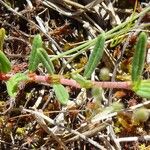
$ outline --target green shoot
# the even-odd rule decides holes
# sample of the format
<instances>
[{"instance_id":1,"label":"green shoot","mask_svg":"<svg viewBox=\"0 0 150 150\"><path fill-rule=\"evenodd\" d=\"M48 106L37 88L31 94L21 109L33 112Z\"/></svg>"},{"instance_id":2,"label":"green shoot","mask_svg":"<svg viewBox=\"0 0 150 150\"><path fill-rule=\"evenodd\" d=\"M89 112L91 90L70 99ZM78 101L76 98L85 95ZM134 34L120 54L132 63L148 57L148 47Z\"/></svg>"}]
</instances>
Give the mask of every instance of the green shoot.
<instances>
[{"instance_id":1,"label":"green shoot","mask_svg":"<svg viewBox=\"0 0 150 150\"><path fill-rule=\"evenodd\" d=\"M39 59L37 55L37 49L42 47L43 44L41 36L39 34L35 36L33 40L31 53L29 57L29 71L35 72L34 71L36 70L39 63Z\"/></svg>"},{"instance_id":2,"label":"green shoot","mask_svg":"<svg viewBox=\"0 0 150 150\"><path fill-rule=\"evenodd\" d=\"M60 102L62 103L60 104L66 105L69 99L69 95L67 91L63 85L59 84L54 84L53 87L54 90L57 98L59 101Z\"/></svg>"},{"instance_id":3,"label":"green shoot","mask_svg":"<svg viewBox=\"0 0 150 150\"><path fill-rule=\"evenodd\" d=\"M48 73L51 75L52 75L56 72L55 71L54 67L47 53L42 47L42 39L40 35L36 35L34 38L33 42L32 49L29 59L29 71L35 71L37 68L39 63L42 63L45 68L46 68ZM54 84L53 86L56 96L61 103L63 104L67 104L67 103L69 99L69 95L64 86L60 84Z\"/></svg>"},{"instance_id":4,"label":"green shoot","mask_svg":"<svg viewBox=\"0 0 150 150\"><path fill-rule=\"evenodd\" d=\"M1 51L0 52L0 72L4 73L8 73L11 69L11 63L4 53Z\"/></svg>"},{"instance_id":5,"label":"green shoot","mask_svg":"<svg viewBox=\"0 0 150 150\"><path fill-rule=\"evenodd\" d=\"M0 50L3 51L3 47L5 35L5 30L6 29L2 28L0 30Z\"/></svg>"},{"instance_id":6,"label":"green shoot","mask_svg":"<svg viewBox=\"0 0 150 150\"><path fill-rule=\"evenodd\" d=\"M28 80L28 76L23 73L18 73L16 74L12 77L6 82L7 90L8 93L10 97L15 97L17 93L19 83L22 81Z\"/></svg>"},{"instance_id":7,"label":"green shoot","mask_svg":"<svg viewBox=\"0 0 150 150\"><path fill-rule=\"evenodd\" d=\"M91 75L95 69L98 65L103 55L104 49L105 39L105 35L103 32L98 38L95 46L89 58L89 60L86 66L85 65L84 77L88 78L86 79L90 78Z\"/></svg>"},{"instance_id":8,"label":"green shoot","mask_svg":"<svg viewBox=\"0 0 150 150\"><path fill-rule=\"evenodd\" d=\"M135 52L133 57L132 70L132 79L133 83L137 83L141 80L141 76L144 66L145 57L146 53L147 41L147 35L143 32L141 33L140 34L136 45Z\"/></svg>"},{"instance_id":9,"label":"green shoot","mask_svg":"<svg viewBox=\"0 0 150 150\"><path fill-rule=\"evenodd\" d=\"M38 55L37 59L41 60L40 61L44 66L44 68L45 66L49 74L52 74L50 75L54 74L54 67L48 56L48 55L44 49L42 48L38 48L37 51L37 57Z\"/></svg>"},{"instance_id":10,"label":"green shoot","mask_svg":"<svg viewBox=\"0 0 150 150\"><path fill-rule=\"evenodd\" d=\"M11 69L11 64L9 60L3 52L3 47L5 35L5 30L6 29L2 28L0 30L0 72L4 73L8 73Z\"/></svg>"},{"instance_id":11,"label":"green shoot","mask_svg":"<svg viewBox=\"0 0 150 150\"><path fill-rule=\"evenodd\" d=\"M81 87L86 88L91 88L92 86L92 85L91 81L87 80L82 76L79 74L72 74L72 78L78 83L79 83Z\"/></svg>"}]
</instances>

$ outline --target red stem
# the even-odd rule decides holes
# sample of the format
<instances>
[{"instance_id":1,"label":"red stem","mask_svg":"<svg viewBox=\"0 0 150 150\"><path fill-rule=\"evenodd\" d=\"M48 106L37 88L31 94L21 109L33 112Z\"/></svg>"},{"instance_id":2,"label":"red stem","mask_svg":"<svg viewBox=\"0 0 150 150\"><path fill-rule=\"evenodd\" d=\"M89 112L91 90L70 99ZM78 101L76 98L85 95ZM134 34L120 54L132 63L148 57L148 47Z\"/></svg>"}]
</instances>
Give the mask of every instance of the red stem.
<instances>
[{"instance_id":1,"label":"red stem","mask_svg":"<svg viewBox=\"0 0 150 150\"><path fill-rule=\"evenodd\" d=\"M108 81L104 82L92 81L93 85L93 86L105 88L113 88L124 89L128 89L130 90L132 86L130 81L126 82L106 82ZM52 80L50 80L54 77L53 76L49 76L49 75L44 76L33 74L29 74L28 76L30 81L32 81L40 83L40 82L45 83L52 83ZM81 88L80 84L78 84L75 80L71 79L66 79L62 76L60 76L59 82L64 85L70 86L78 88ZM4 74L0 73L0 80L4 80L6 81L11 77L14 75L10 74Z\"/></svg>"},{"instance_id":2,"label":"red stem","mask_svg":"<svg viewBox=\"0 0 150 150\"><path fill-rule=\"evenodd\" d=\"M93 85L97 87L107 88L111 88L126 89L131 89L131 82L127 81L129 82L109 82L105 81L105 82L92 81ZM72 86L77 88L81 88L81 87L75 80L69 79L61 78L60 83L65 85Z\"/></svg>"}]
</instances>

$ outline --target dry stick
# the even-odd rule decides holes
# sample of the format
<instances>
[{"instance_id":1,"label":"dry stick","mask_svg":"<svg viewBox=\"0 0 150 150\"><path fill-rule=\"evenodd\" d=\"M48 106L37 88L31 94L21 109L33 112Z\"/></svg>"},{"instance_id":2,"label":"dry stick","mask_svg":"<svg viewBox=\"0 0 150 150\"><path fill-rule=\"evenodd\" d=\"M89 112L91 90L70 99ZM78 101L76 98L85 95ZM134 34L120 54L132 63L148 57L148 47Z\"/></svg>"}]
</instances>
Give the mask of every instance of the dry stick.
<instances>
[{"instance_id":1,"label":"dry stick","mask_svg":"<svg viewBox=\"0 0 150 150\"><path fill-rule=\"evenodd\" d=\"M24 36L29 38L30 36L30 38L35 36L33 35L29 35L26 33L18 29L12 25L7 22L1 21L0 19L0 23L3 25L5 25L11 28L12 29L13 29L18 33Z\"/></svg>"},{"instance_id":2,"label":"dry stick","mask_svg":"<svg viewBox=\"0 0 150 150\"><path fill-rule=\"evenodd\" d=\"M89 131L83 132L82 134L87 137L89 137L93 136L107 127L109 124L105 123L102 123L100 126L96 127L93 129ZM65 141L65 143L76 141L80 138L79 135L77 135Z\"/></svg>"},{"instance_id":3,"label":"dry stick","mask_svg":"<svg viewBox=\"0 0 150 150\"><path fill-rule=\"evenodd\" d=\"M113 144L108 141L109 139L109 137L104 135L101 136L101 134L99 137L102 142L105 143L106 146L108 150L115 150L114 146L111 145Z\"/></svg>"},{"instance_id":4,"label":"dry stick","mask_svg":"<svg viewBox=\"0 0 150 150\"><path fill-rule=\"evenodd\" d=\"M113 129L112 125L111 125L107 127L107 129L110 135L110 140L112 140L114 142L116 150L121 150L121 146L119 142L117 141L116 140L116 135L114 131L114 127Z\"/></svg>"},{"instance_id":5,"label":"dry stick","mask_svg":"<svg viewBox=\"0 0 150 150\"><path fill-rule=\"evenodd\" d=\"M27 112L42 118L44 119L51 124L52 124L61 128L63 128L72 133L79 136L81 138L86 141L90 143L94 146L100 149L101 150L107 150L102 146L98 144L100 143L96 143L98 142L92 140L92 139L89 138L77 131L64 126L55 122L55 121L48 117L44 115L44 114L37 111L30 110L28 109L22 108L23 113L24 112Z\"/></svg>"},{"instance_id":6,"label":"dry stick","mask_svg":"<svg viewBox=\"0 0 150 150\"><path fill-rule=\"evenodd\" d=\"M2 140L0 140L0 143L3 143L8 145L15 146L11 143L9 143Z\"/></svg>"},{"instance_id":7,"label":"dry stick","mask_svg":"<svg viewBox=\"0 0 150 150\"><path fill-rule=\"evenodd\" d=\"M104 0L95 0L93 1L92 1L85 6L86 9L89 9L94 7L98 4L102 3Z\"/></svg>"},{"instance_id":8,"label":"dry stick","mask_svg":"<svg viewBox=\"0 0 150 150\"><path fill-rule=\"evenodd\" d=\"M130 142L137 141L141 141L145 140L146 141L150 141L150 135L144 135L146 136L133 137L129 137L119 138L115 140L118 142Z\"/></svg>"},{"instance_id":9,"label":"dry stick","mask_svg":"<svg viewBox=\"0 0 150 150\"><path fill-rule=\"evenodd\" d=\"M15 104L15 99L14 98L10 98L9 102L9 106L4 112L0 112L0 115L4 115L12 110L12 109Z\"/></svg>"},{"instance_id":10,"label":"dry stick","mask_svg":"<svg viewBox=\"0 0 150 150\"><path fill-rule=\"evenodd\" d=\"M40 2L42 3L42 4L48 7L53 9L54 10L55 10L60 13L66 16L70 17L77 16L84 12L84 10L82 9L78 9L77 11L73 12L69 11L63 7L61 7L58 5L51 2L47 0L44 0Z\"/></svg>"},{"instance_id":11,"label":"dry stick","mask_svg":"<svg viewBox=\"0 0 150 150\"><path fill-rule=\"evenodd\" d=\"M19 37L8 36L6 39L7 41L12 40L16 40L26 44L31 50L31 46L32 47L30 43L23 39Z\"/></svg>"},{"instance_id":12,"label":"dry stick","mask_svg":"<svg viewBox=\"0 0 150 150\"><path fill-rule=\"evenodd\" d=\"M84 9L85 9L85 6L82 5L73 1L69 0L63 0L64 2L77 8Z\"/></svg>"},{"instance_id":13,"label":"dry stick","mask_svg":"<svg viewBox=\"0 0 150 150\"><path fill-rule=\"evenodd\" d=\"M30 9L33 9L33 6L31 1L30 0L26 0L27 3Z\"/></svg>"},{"instance_id":14,"label":"dry stick","mask_svg":"<svg viewBox=\"0 0 150 150\"><path fill-rule=\"evenodd\" d=\"M77 112L75 113L84 112L87 110L71 110L63 111L59 110L61 111L48 111L44 112L44 114L48 114L59 113L67 113L71 112L72 113ZM9 118L11 119L14 119L26 117L31 116L31 114L26 114L24 115L20 115L13 117ZM23 107L25 107L24 105ZM43 111L43 108L42 109Z\"/></svg>"},{"instance_id":15,"label":"dry stick","mask_svg":"<svg viewBox=\"0 0 150 150\"><path fill-rule=\"evenodd\" d=\"M121 24L121 21L119 17L117 14L115 14L114 9L112 4L111 1L109 1L109 4L107 4L107 1L106 4L104 2L102 2L102 5L105 10L110 15L110 18L111 18L111 23L112 25L118 25ZM108 6L107 6L108 5Z\"/></svg>"},{"instance_id":16,"label":"dry stick","mask_svg":"<svg viewBox=\"0 0 150 150\"><path fill-rule=\"evenodd\" d=\"M100 33L105 31L93 20L90 16L85 13L84 12L84 16L95 26L98 30L99 33L100 31ZM83 23L83 22L82 21L82 23Z\"/></svg>"},{"instance_id":17,"label":"dry stick","mask_svg":"<svg viewBox=\"0 0 150 150\"><path fill-rule=\"evenodd\" d=\"M42 127L44 131L50 135L54 140L55 138L55 141L58 141L56 142L66 150L68 150L68 149L58 136L55 135L48 127L45 122L43 118L38 115L35 115L36 120L38 124Z\"/></svg>"}]
</instances>

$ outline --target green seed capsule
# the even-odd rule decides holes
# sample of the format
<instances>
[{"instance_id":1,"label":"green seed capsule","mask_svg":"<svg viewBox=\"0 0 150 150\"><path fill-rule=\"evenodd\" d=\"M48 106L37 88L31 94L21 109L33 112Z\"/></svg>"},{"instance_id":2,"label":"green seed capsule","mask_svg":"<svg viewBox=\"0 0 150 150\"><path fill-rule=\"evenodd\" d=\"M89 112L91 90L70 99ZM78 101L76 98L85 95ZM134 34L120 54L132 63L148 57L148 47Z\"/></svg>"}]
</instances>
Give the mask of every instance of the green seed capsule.
<instances>
[{"instance_id":1,"label":"green seed capsule","mask_svg":"<svg viewBox=\"0 0 150 150\"><path fill-rule=\"evenodd\" d=\"M110 73L109 69L107 68L102 68L100 71L100 72L99 76L100 80L107 81L110 79L109 73Z\"/></svg>"},{"instance_id":2,"label":"green seed capsule","mask_svg":"<svg viewBox=\"0 0 150 150\"><path fill-rule=\"evenodd\" d=\"M150 114L148 109L144 108L140 108L136 110L133 112L133 119L137 122L146 122L149 118Z\"/></svg>"},{"instance_id":3,"label":"green seed capsule","mask_svg":"<svg viewBox=\"0 0 150 150\"><path fill-rule=\"evenodd\" d=\"M100 87L101 88L95 87L93 87L92 90L92 96L97 99L101 100L102 98L103 89Z\"/></svg>"},{"instance_id":4,"label":"green seed capsule","mask_svg":"<svg viewBox=\"0 0 150 150\"><path fill-rule=\"evenodd\" d=\"M87 80L82 76L79 74L72 74L72 78L78 83L79 83L81 87L86 88L91 88L92 86L92 85L91 81Z\"/></svg>"},{"instance_id":5,"label":"green seed capsule","mask_svg":"<svg viewBox=\"0 0 150 150\"><path fill-rule=\"evenodd\" d=\"M113 110L116 111L121 111L123 108L124 107L122 103L117 102L113 102L112 105Z\"/></svg>"}]
</instances>

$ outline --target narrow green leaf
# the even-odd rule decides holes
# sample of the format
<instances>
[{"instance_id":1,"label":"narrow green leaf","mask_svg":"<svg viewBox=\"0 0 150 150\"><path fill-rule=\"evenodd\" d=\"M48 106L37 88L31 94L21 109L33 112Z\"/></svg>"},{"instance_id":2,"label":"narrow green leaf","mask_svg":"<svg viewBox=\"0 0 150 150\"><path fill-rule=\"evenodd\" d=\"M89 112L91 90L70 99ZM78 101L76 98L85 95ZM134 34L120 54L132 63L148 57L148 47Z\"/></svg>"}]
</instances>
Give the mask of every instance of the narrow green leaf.
<instances>
[{"instance_id":1,"label":"narrow green leaf","mask_svg":"<svg viewBox=\"0 0 150 150\"><path fill-rule=\"evenodd\" d=\"M84 74L83 76L87 78L87 79L90 78L91 75L95 69L98 65L103 55L104 49L105 39L105 35L103 32L98 38L95 46L89 58L87 65L86 64Z\"/></svg>"},{"instance_id":2,"label":"narrow green leaf","mask_svg":"<svg viewBox=\"0 0 150 150\"><path fill-rule=\"evenodd\" d=\"M32 65L28 65L31 67L29 67L29 71L33 71L32 72L36 71L40 62L41 62L37 53L33 54L35 55L33 60ZM30 64L30 63L29 62L29 64Z\"/></svg>"},{"instance_id":3,"label":"narrow green leaf","mask_svg":"<svg viewBox=\"0 0 150 150\"><path fill-rule=\"evenodd\" d=\"M35 36L33 40L31 53L29 57L29 71L35 71L36 70L39 63L38 59L39 60L37 57L38 57L36 53L37 53L37 49L42 47L42 43L43 44L41 36L39 34Z\"/></svg>"},{"instance_id":4,"label":"narrow green leaf","mask_svg":"<svg viewBox=\"0 0 150 150\"><path fill-rule=\"evenodd\" d=\"M43 48L39 48L38 50L40 51L44 58L47 62L49 65L51 69L51 73L55 73L54 67L53 64L50 59L47 53Z\"/></svg>"},{"instance_id":5,"label":"narrow green leaf","mask_svg":"<svg viewBox=\"0 0 150 150\"><path fill-rule=\"evenodd\" d=\"M5 35L5 30L6 29L2 28L0 30L0 50L3 51L3 47Z\"/></svg>"},{"instance_id":6,"label":"narrow green leaf","mask_svg":"<svg viewBox=\"0 0 150 150\"><path fill-rule=\"evenodd\" d=\"M47 70L49 74L52 74L50 75L54 74L55 71L52 63L49 58L47 53L46 52L43 48L38 48L37 50L37 54L40 61ZM63 85L59 84L55 84L54 83L53 88L55 92L56 96L60 103L65 104L63 105L67 104L67 103L69 99L69 95L67 91Z\"/></svg>"},{"instance_id":7,"label":"narrow green leaf","mask_svg":"<svg viewBox=\"0 0 150 150\"><path fill-rule=\"evenodd\" d=\"M11 69L11 63L4 53L1 51L0 52L0 71L4 73L8 73Z\"/></svg>"},{"instance_id":8,"label":"narrow green leaf","mask_svg":"<svg viewBox=\"0 0 150 150\"><path fill-rule=\"evenodd\" d=\"M138 95L145 98L150 98L150 80L141 80L141 81L138 85L138 87L133 86L133 89L132 90Z\"/></svg>"},{"instance_id":9,"label":"narrow green leaf","mask_svg":"<svg viewBox=\"0 0 150 150\"><path fill-rule=\"evenodd\" d=\"M44 58L42 51L41 53L41 48L39 48L38 50L37 48L37 53L38 57L45 68L47 69L48 73L52 75L54 72L53 71L54 67L53 69L51 66L45 57Z\"/></svg>"},{"instance_id":10,"label":"narrow green leaf","mask_svg":"<svg viewBox=\"0 0 150 150\"><path fill-rule=\"evenodd\" d=\"M139 90L135 92L137 93L136 94L142 97L147 98L149 99L150 97L150 91L146 92L148 91L143 91Z\"/></svg>"},{"instance_id":11,"label":"narrow green leaf","mask_svg":"<svg viewBox=\"0 0 150 150\"><path fill-rule=\"evenodd\" d=\"M135 51L133 58L132 67L132 80L134 84L135 82L135 86L136 86L136 82L139 82L141 78L141 76L144 66L145 57L146 53L147 41L147 35L143 32L141 32L138 39L136 46Z\"/></svg>"},{"instance_id":12,"label":"narrow green leaf","mask_svg":"<svg viewBox=\"0 0 150 150\"><path fill-rule=\"evenodd\" d=\"M69 99L69 95L67 91L63 85L59 84L54 84L53 87L54 90L57 98L59 102L65 105L66 105Z\"/></svg>"},{"instance_id":13,"label":"narrow green leaf","mask_svg":"<svg viewBox=\"0 0 150 150\"><path fill-rule=\"evenodd\" d=\"M31 54L29 60L29 69L30 71L34 71L36 70L39 63L41 62L46 69L47 69L48 73L52 75L53 73L54 75L55 70L53 65L49 58L47 53L42 47L42 40L40 35L36 35L33 41L33 42ZM69 99L69 95L64 86L60 84L54 84L53 86L56 96L58 99L62 104L66 104L67 103ZM14 95L12 91L13 90L9 90L11 95Z\"/></svg>"},{"instance_id":14,"label":"narrow green leaf","mask_svg":"<svg viewBox=\"0 0 150 150\"><path fill-rule=\"evenodd\" d=\"M7 90L8 93L10 97L15 97L16 95L19 83L22 81L28 80L28 76L23 73L18 73L16 74L12 77L6 82Z\"/></svg>"}]
</instances>

